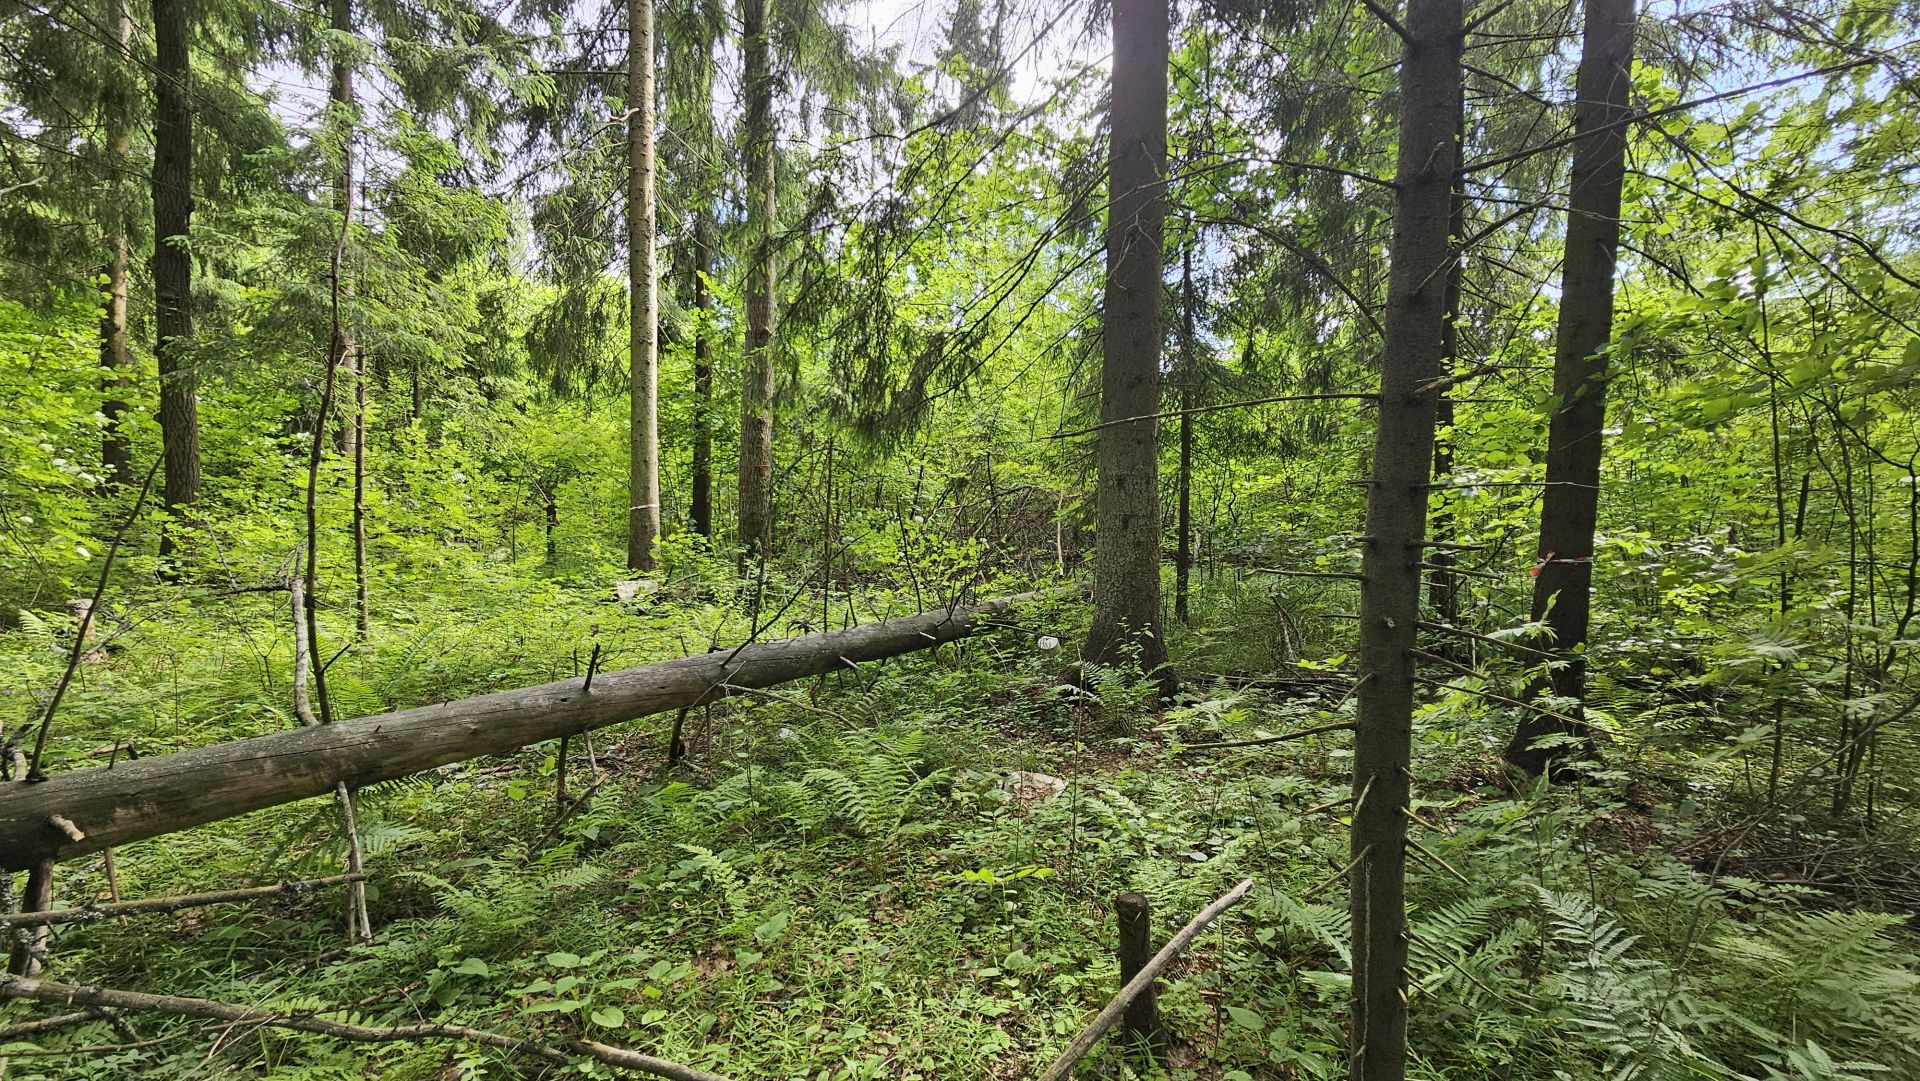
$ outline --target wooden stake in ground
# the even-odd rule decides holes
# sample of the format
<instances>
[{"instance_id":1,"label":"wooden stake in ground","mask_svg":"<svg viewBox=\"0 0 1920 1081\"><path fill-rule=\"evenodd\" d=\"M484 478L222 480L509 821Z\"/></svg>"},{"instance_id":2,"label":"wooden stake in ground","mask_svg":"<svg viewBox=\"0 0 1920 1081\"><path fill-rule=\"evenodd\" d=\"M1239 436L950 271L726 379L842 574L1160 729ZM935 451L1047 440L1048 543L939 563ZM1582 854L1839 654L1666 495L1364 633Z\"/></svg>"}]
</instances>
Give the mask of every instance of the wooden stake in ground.
<instances>
[{"instance_id":1,"label":"wooden stake in ground","mask_svg":"<svg viewBox=\"0 0 1920 1081\"><path fill-rule=\"evenodd\" d=\"M1040 1077L1039 1081L1062 1081L1105 1033L1121 1020L1132 1003L1149 988L1162 970L1183 952L1198 934L1225 912L1244 899L1253 886L1253 880L1249 877L1206 907L1154 954L1068 1046Z\"/></svg>"},{"instance_id":2,"label":"wooden stake in ground","mask_svg":"<svg viewBox=\"0 0 1920 1081\"><path fill-rule=\"evenodd\" d=\"M1414 653L1422 590L1420 555L1425 536L1437 400L1442 385L1448 269L1455 254L1449 235L1453 181L1459 162L1463 19L1462 0L1410 0L1405 25L1394 28L1407 41L1401 67L1399 147L1387 301L1383 319L1382 371L1363 555L1358 651L1360 676L1355 723L1353 789L1358 794L1350 831L1353 859L1350 908L1353 939L1350 1077L1355 1081L1403 1081L1406 1061L1406 825L1416 673Z\"/></svg>"},{"instance_id":3,"label":"wooden stake in ground","mask_svg":"<svg viewBox=\"0 0 1920 1081\"><path fill-rule=\"evenodd\" d=\"M1118 938L1117 954L1122 987L1128 986L1151 959L1151 908L1145 894L1129 891L1116 895L1114 905ZM1151 1042L1158 1034L1159 1028L1156 990L1149 982L1126 1009L1123 1027L1130 1037Z\"/></svg>"}]
</instances>

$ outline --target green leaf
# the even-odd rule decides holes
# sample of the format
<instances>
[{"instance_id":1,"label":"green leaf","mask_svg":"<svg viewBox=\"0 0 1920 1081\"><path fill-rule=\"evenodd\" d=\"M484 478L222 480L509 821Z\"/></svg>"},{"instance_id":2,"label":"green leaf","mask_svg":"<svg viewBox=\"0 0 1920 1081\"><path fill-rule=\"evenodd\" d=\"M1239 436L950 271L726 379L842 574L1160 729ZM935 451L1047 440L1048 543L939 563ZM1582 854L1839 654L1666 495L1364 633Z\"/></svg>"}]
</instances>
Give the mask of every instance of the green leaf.
<instances>
[{"instance_id":1,"label":"green leaf","mask_svg":"<svg viewBox=\"0 0 1920 1081\"><path fill-rule=\"evenodd\" d=\"M466 975L487 976L491 974L489 966L484 960L476 957L467 957L457 966L450 970L454 973Z\"/></svg>"},{"instance_id":2,"label":"green leaf","mask_svg":"<svg viewBox=\"0 0 1920 1081\"><path fill-rule=\"evenodd\" d=\"M614 1028L621 1027L625 1022L625 1013L619 1006L605 1006L593 1010L589 1015L589 1019L596 1025L607 1028Z\"/></svg>"},{"instance_id":3,"label":"green leaf","mask_svg":"<svg viewBox=\"0 0 1920 1081\"><path fill-rule=\"evenodd\" d=\"M788 912L782 911L755 927L753 933L755 941L762 946L770 946L779 940L786 932L789 922Z\"/></svg>"},{"instance_id":4,"label":"green leaf","mask_svg":"<svg viewBox=\"0 0 1920 1081\"><path fill-rule=\"evenodd\" d=\"M1235 1006L1227 1006L1226 1009L1230 1017L1235 1024L1250 1031L1257 1032L1262 1031L1265 1027L1265 1021L1261 1016L1253 1011Z\"/></svg>"}]
</instances>

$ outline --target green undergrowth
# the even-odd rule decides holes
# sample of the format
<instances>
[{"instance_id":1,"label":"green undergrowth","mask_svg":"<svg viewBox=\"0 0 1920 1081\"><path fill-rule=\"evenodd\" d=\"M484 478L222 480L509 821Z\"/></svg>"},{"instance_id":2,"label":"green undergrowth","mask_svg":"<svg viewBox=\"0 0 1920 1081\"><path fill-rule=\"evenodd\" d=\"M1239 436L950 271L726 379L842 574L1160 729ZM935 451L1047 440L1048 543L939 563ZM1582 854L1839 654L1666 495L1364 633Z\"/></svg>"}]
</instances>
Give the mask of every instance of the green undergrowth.
<instances>
[{"instance_id":1,"label":"green undergrowth","mask_svg":"<svg viewBox=\"0 0 1920 1081\"><path fill-rule=\"evenodd\" d=\"M1111 1040L1086 1061L1080 1076L1247 1079L1344 1077L1348 942L1344 895L1346 756L1340 734L1227 753L1181 753L1184 744L1323 725L1351 704L1193 679L1190 699L1159 711L1143 686L1103 672L1082 692L1054 686L1059 654L1037 650L1031 629L1000 634L691 714L692 756L673 771L659 763L666 717L600 733L594 774L575 740L566 771L573 813L557 815L557 744L369 788L361 804L378 940L342 950L339 891L118 923L68 925L55 940L49 978L299 1010L373 1027L442 1020L540 1040L584 1036L747 1078L1018 1078L1036 1075L1116 988L1111 901L1120 889L1146 893L1162 938L1244 875L1258 881L1249 901L1204 933L1164 983L1160 1003L1170 1037L1161 1065ZM1920 1075L1920 968L1897 916L1833 908L1804 887L1707 876L1675 856L1698 825L1691 809L1626 803L1604 785L1513 793L1494 783L1487 752L1504 721L1443 700L1420 721L1410 977L1415 1076L1426 1078L1896 1078ZM135 1040L102 1020L14 1044L6 1078L508 1078L606 1074L586 1060L563 1069L487 1048L447 1042L361 1046L273 1030L127 1015ZM343 856L330 802L312 801L129 847L117 859L122 891L148 897L335 872ZM501 678L496 670L453 672L420 659L460 655L484 630L463 630L362 671L408 672L421 699ZM61 899L104 895L101 866L63 866ZM571 662L552 632L509 675ZM6 1022L53 1011L12 1005Z\"/></svg>"}]
</instances>

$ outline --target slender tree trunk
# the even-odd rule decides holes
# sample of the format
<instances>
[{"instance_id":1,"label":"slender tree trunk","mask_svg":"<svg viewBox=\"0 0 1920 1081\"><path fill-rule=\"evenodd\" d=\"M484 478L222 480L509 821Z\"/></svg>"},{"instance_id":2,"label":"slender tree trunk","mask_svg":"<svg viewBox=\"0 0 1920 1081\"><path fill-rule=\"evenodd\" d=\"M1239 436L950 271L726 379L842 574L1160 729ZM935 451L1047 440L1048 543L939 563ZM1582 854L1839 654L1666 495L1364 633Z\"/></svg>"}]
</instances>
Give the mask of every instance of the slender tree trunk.
<instances>
[{"instance_id":1,"label":"slender tree trunk","mask_svg":"<svg viewBox=\"0 0 1920 1081\"><path fill-rule=\"evenodd\" d=\"M768 35L769 0L742 0L744 33L742 43L746 91L745 148L748 235L751 247L745 291L747 315L745 368L741 390L742 418L739 457L739 541L747 556L764 555L771 544L774 362L774 311L775 265L773 236L777 207L773 86Z\"/></svg>"},{"instance_id":2,"label":"slender tree trunk","mask_svg":"<svg viewBox=\"0 0 1920 1081\"><path fill-rule=\"evenodd\" d=\"M322 397L310 445L305 500L305 576L296 599L304 608L304 621L310 673L321 724L331 724L334 718L327 680L329 659L323 658L318 619L318 570L319 560L318 491L327 424L337 406L337 393L342 362L350 356L342 310L342 290L351 206L351 159L349 151L337 190L342 197L340 218L331 259L331 331L329 352L323 378ZM350 873L361 874L363 854L357 828L355 790L342 780L335 788L347 849L347 863ZM371 940L364 880L349 883L346 926L348 940L359 942ZM332 12L335 28L350 24L350 0L333 0ZM341 64L335 61L336 93L341 85ZM356 486L362 448L355 446ZM342 146L351 147L350 126ZM359 500L356 492L356 530L358 523ZM349 75L346 102L351 103Z\"/></svg>"},{"instance_id":3,"label":"slender tree trunk","mask_svg":"<svg viewBox=\"0 0 1920 1081\"><path fill-rule=\"evenodd\" d=\"M1460 621L1460 579L1453 569L1457 555L1446 547L1429 550L1427 561L1435 565L1430 572L1428 595L1431 606L1441 622L1452 627ZM1445 320L1442 342L1442 374L1450 377L1458 373L1460 355L1459 328L1465 259L1464 252L1448 266L1445 302ZM1451 430L1455 420L1455 404L1450 392L1443 392L1436 403L1436 431L1432 471L1435 481L1451 476L1455 468ZM1431 536L1438 542L1453 542L1456 536L1456 522L1452 499L1443 496L1432 518ZM1462 178L1456 178L1450 191L1449 233L1456 238L1464 237L1466 200ZM1451 655L1458 651L1457 642L1435 644L1443 654ZM1464 153L1464 129L1456 135L1456 156Z\"/></svg>"},{"instance_id":4,"label":"slender tree trunk","mask_svg":"<svg viewBox=\"0 0 1920 1081\"><path fill-rule=\"evenodd\" d=\"M341 416L336 420L335 446L339 453L353 461L358 455L358 445L362 435L355 413L355 404L362 400L358 386L361 374L350 322L343 313L354 297L355 280L348 271L345 246L356 202L354 139L355 115L354 62L348 47L335 43L330 60L329 100L340 140L339 170L333 181L335 208L341 219L339 243L343 250L337 252L333 269L333 326L330 338L331 361L340 380L351 393L340 395ZM329 29L343 38L353 33L353 0L328 0Z\"/></svg>"},{"instance_id":5,"label":"slender tree trunk","mask_svg":"<svg viewBox=\"0 0 1920 1081\"><path fill-rule=\"evenodd\" d=\"M128 320L130 246L127 228L123 177L129 164L131 143L130 100L117 91L129 78L120 65L131 65L132 15L126 0L109 0L108 19L115 35L115 69L109 73L109 84L117 89L105 103L105 149L113 194L105 211L106 283L101 331L102 400L101 411L103 417L102 452L103 473L107 487L118 488L132 480L130 439L125 427L132 361Z\"/></svg>"},{"instance_id":6,"label":"slender tree trunk","mask_svg":"<svg viewBox=\"0 0 1920 1081\"><path fill-rule=\"evenodd\" d=\"M713 532L712 487L712 324L714 301L709 280L713 270L713 242L710 210L702 205L695 217L693 302L695 310L693 377L694 388L690 518L693 532L711 539Z\"/></svg>"},{"instance_id":7,"label":"slender tree trunk","mask_svg":"<svg viewBox=\"0 0 1920 1081\"><path fill-rule=\"evenodd\" d=\"M370 597L368 580L366 490L367 451L366 438L367 400L366 354L361 350L357 354L353 424L354 436L352 529L353 533L357 630L364 637L370 633Z\"/></svg>"},{"instance_id":8,"label":"slender tree trunk","mask_svg":"<svg viewBox=\"0 0 1920 1081\"><path fill-rule=\"evenodd\" d=\"M1620 219L1635 22L1635 0L1588 0L1575 108L1575 134L1554 374L1556 409L1551 417L1532 618L1550 627L1557 664L1537 690L1564 701L1554 711L1575 719L1568 721L1525 711L1505 752L1508 761L1535 776L1546 770L1549 760L1582 757L1592 754L1591 732L1578 712L1585 695L1593 552L1601 471L1603 430ZM1538 739L1561 735L1574 737L1572 746L1537 747Z\"/></svg>"},{"instance_id":9,"label":"slender tree trunk","mask_svg":"<svg viewBox=\"0 0 1920 1081\"><path fill-rule=\"evenodd\" d=\"M694 388L690 507L689 514L694 533L711 540L713 536L713 347L715 302L712 290L712 277L715 267L715 226L712 211L721 183L720 172L712 163L717 151L713 120L713 42L703 41L701 60L697 61L691 100L695 111L690 138L694 139L702 157L697 169L698 182L693 193L692 305L695 311L693 371Z\"/></svg>"},{"instance_id":10,"label":"slender tree trunk","mask_svg":"<svg viewBox=\"0 0 1920 1081\"><path fill-rule=\"evenodd\" d=\"M190 356L194 324L191 256L188 249L193 202L192 177L193 124L187 0L153 0L155 55L155 97L153 189L155 247L152 270L155 291L160 423L165 467L162 497L169 519L160 539L163 558L174 552L181 518L196 499L201 482L197 426L197 377Z\"/></svg>"},{"instance_id":11,"label":"slender tree trunk","mask_svg":"<svg viewBox=\"0 0 1920 1081\"><path fill-rule=\"evenodd\" d=\"M1190 244L1182 254L1182 291L1183 295L1182 354L1180 365L1179 465L1177 504L1177 534L1175 569L1175 618L1184 624L1190 623L1189 590L1193 550L1191 510L1191 494L1194 440L1193 418L1196 345L1195 334L1195 296L1192 274L1192 250Z\"/></svg>"},{"instance_id":12,"label":"slender tree trunk","mask_svg":"<svg viewBox=\"0 0 1920 1081\"><path fill-rule=\"evenodd\" d=\"M1784 553L1788 534L1786 504L1784 454L1778 387L1777 383L1769 381L1769 409L1772 476L1774 495L1776 553ZM1771 804L1776 798L1783 765L1785 714L1785 696L1777 686L1772 703L1771 748L1766 801ZM1788 564L1782 559L1776 596L1778 617L1783 627L1790 611L1792 581ZM1763 353L1767 351L1768 332L1763 301L1762 335ZM1786 661L1775 664L1776 674L1787 671ZM1769 370L1773 370L1772 357L1762 356Z\"/></svg>"},{"instance_id":13,"label":"slender tree trunk","mask_svg":"<svg viewBox=\"0 0 1920 1081\"><path fill-rule=\"evenodd\" d=\"M556 486L541 484L539 489L544 515L545 562L549 568L557 564L557 531L559 523L559 512L557 500Z\"/></svg>"},{"instance_id":14,"label":"slender tree trunk","mask_svg":"<svg viewBox=\"0 0 1920 1081\"><path fill-rule=\"evenodd\" d=\"M1166 663L1160 579L1161 526L1157 444L1160 377L1163 246L1167 128L1169 18L1167 0L1115 0L1107 265L1104 305L1101 421L1108 425L1097 432L1096 551L1093 622L1081 657L1097 664L1133 663L1155 675L1165 694L1177 690L1177 678Z\"/></svg>"},{"instance_id":15,"label":"slender tree trunk","mask_svg":"<svg viewBox=\"0 0 1920 1081\"><path fill-rule=\"evenodd\" d=\"M1459 161L1463 19L1462 0L1410 0L1405 23L1409 36L1402 61L1396 198L1382 348L1382 370L1362 564L1351 840L1352 1003L1350 1077L1355 1081L1403 1081L1407 1050L1405 863L1415 672L1413 652L1423 590L1419 564L1425 538L1438 390L1424 390L1442 375L1447 266L1455 254L1449 235L1451 192Z\"/></svg>"},{"instance_id":16,"label":"slender tree trunk","mask_svg":"<svg viewBox=\"0 0 1920 1081\"><path fill-rule=\"evenodd\" d=\"M353 464L351 525L354 553L356 626L364 635L370 628L366 574L365 529L365 424L366 394L363 352L356 347L347 308L354 295L355 280L349 269L349 245L356 198L354 139L355 117L354 61L350 47L340 42L354 34L352 0L329 0L329 29L338 37L330 61L329 100L339 141L339 169L332 184L338 222L330 269L330 318L328 380L336 386L343 383L350 393L336 396L343 404L337 426L336 446Z\"/></svg>"},{"instance_id":17,"label":"slender tree trunk","mask_svg":"<svg viewBox=\"0 0 1920 1081\"><path fill-rule=\"evenodd\" d=\"M1846 572L1845 598L1841 605L1846 636L1843 671L1842 702L1855 699L1858 654L1856 636L1861 565L1860 550L1861 525L1851 449L1845 427L1839 419L1837 411L1844 397L1836 393L1834 429L1842 467L1841 504L1846 516L1848 554ZM1845 766L1852 753L1859 729L1852 712L1844 708L1839 711L1838 755L1840 769L1836 772L1831 815L1836 818L1843 816L1851 797Z\"/></svg>"},{"instance_id":18,"label":"slender tree trunk","mask_svg":"<svg viewBox=\"0 0 1920 1081\"><path fill-rule=\"evenodd\" d=\"M291 687L293 704L297 720L303 726L313 726L320 723L314 709L310 688L312 666L305 597L305 576L301 567L297 566L288 586L292 616L294 654Z\"/></svg>"},{"instance_id":19,"label":"slender tree trunk","mask_svg":"<svg viewBox=\"0 0 1920 1081\"><path fill-rule=\"evenodd\" d=\"M655 128L654 15L652 0L628 0L628 66L627 211L630 317L630 508L628 528L628 567L648 571L655 566L655 546L661 531L657 418L658 352L658 304L655 259Z\"/></svg>"},{"instance_id":20,"label":"slender tree trunk","mask_svg":"<svg viewBox=\"0 0 1920 1081\"><path fill-rule=\"evenodd\" d=\"M834 488L835 440L830 434L826 444L820 579L821 601L821 616L820 629L823 633L830 630L832 571L835 542L834 519ZM824 685L824 675L819 686ZM989 466L989 482L992 480Z\"/></svg>"}]
</instances>

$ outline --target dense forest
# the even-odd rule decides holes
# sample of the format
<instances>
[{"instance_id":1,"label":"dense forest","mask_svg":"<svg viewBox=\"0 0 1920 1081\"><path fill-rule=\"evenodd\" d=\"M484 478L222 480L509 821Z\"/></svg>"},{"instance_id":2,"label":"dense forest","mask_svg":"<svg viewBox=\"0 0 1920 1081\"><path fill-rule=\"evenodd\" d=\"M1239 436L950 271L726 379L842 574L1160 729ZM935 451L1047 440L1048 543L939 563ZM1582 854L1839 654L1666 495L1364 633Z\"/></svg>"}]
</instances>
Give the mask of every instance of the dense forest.
<instances>
[{"instance_id":1,"label":"dense forest","mask_svg":"<svg viewBox=\"0 0 1920 1081\"><path fill-rule=\"evenodd\" d=\"M91 1078L1282 1079L1816 1080L1920 1078L1920 129L1920 6L1905 0L1095 0L0 0L0 1030L6 1081Z\"/></svg>"}]
</instances>

